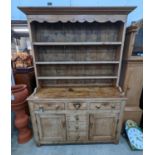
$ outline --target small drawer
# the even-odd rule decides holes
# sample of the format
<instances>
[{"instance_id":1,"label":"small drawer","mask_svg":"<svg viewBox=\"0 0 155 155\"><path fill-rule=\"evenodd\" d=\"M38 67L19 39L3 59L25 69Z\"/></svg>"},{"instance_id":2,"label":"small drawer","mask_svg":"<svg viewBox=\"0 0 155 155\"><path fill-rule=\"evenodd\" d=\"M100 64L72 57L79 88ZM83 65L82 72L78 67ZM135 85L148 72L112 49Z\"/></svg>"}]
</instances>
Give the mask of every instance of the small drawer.
<instances>
[{"instance_id":1,"label":"small drawer","mask_svg":"<svg viewBox=\"0 0 155 155\"><path fill-rule=\"evenodd\" d=\"M67 121L72 122L83 122L87 121L87 115L75 114L71 114L73 115L68 115L67 117Z\"/></svg>"},{"instance_id":2,"label":"small drawer","mask_svg":"<svg viewBox=\"0 0 155 155\"><path fill-rule=\"evenodd\" d=\"M91 103L90 105L90 109L93 110L119 110L120 109L120 105L121 104L117 103L104 102L100 103Z\"/></svg>"},{"instance_id":3,"label":"small drawer","mask_svg":"<svg viewBox=\"0 0 155 155\"><path fill-rule=\"evenodd\" d=\"M86 131L87 130L87 126L86 123L82 122L77 123L75 122L69 122L68 125L68 130L71 131Z\"/></svg>"},{"instance_id":4,"label":"small drawer","mask_svg":"<svg viewBox=\"0 0 155 155\"><path fill-rule=\"evenodd\" d=\"M88 108L88 104L87 103L77 102L72 102L67 104L67 108L70 110L84 110Z\"/></svg>"},{"instance_id":5,"label":"small drawer","mask_svg":"<svg viewBox=\"0 0 155 155\"><path fill-rule=\"evenodd\" d=\"M64 110L65 108L65 107L64 103L52 103L48 102L50 103L40 103L42 104L38 103L40 104L35 104L35 109L40 110L38 109L43 110Z\"/></svg>"},{"instance_id":6,"label":"small drawer","mask_svg":"<svg viewBox=\"0 0 155 155\"><path fill-rule=\"evenodd\" d=\"M68 140L73 141L83 141L88 140L87 132L83 131L79 132L68 132Z\"/></svg>"}]
</instances>

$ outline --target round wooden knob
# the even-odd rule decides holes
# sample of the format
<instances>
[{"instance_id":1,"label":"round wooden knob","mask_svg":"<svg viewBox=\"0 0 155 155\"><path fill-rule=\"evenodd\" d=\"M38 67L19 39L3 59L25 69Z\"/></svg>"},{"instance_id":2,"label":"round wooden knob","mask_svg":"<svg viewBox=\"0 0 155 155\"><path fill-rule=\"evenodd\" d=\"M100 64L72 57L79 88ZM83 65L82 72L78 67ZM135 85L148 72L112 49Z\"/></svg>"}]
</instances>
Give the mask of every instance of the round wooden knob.
<instances>
[{"instance_id":1,"label":"round wooden knob","mask_svg":"<svg viewBox=\"0 0 155 155\"><path fill-rule=\"evenodd\" d=\"M73 104L76 110L78 110L81 106L81 104L79 103L75 103Z\"/></svg>"}]
</instances>

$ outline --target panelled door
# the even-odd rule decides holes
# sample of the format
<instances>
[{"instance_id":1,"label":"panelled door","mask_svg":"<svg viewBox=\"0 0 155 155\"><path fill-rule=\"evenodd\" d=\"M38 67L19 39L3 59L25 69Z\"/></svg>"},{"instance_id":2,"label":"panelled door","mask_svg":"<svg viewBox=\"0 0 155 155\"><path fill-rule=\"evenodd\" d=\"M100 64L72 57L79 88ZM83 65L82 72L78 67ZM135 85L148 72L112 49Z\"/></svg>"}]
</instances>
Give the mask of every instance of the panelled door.
<instances>
[{"instance_id":1,"label":"panelled door","mask_svg":"<svg viewBox=\"0 0 155 155\"><path fill-rule=\"evenodd\" d=\"M54 114L43 112L37 112L36 115L37 123L38 127L38 131L40 140L41 143L45 143L58 142L65 141L66 139L66 125L65 114Z\"/></svg>"},{"instance_id":2,"label":"panelled door","mask_svg":"<svg viewBox=\"0 0 155 155\"><path fill-rule=\"evenodd\" d=\"M107 141L114 140L116 137L116 131L118 119L116 114L113 114L109 113L107 114L90 114L89 121L90 128L89 131L89 138L90 140L99 141Z\"/></svg>"}]
</instances>

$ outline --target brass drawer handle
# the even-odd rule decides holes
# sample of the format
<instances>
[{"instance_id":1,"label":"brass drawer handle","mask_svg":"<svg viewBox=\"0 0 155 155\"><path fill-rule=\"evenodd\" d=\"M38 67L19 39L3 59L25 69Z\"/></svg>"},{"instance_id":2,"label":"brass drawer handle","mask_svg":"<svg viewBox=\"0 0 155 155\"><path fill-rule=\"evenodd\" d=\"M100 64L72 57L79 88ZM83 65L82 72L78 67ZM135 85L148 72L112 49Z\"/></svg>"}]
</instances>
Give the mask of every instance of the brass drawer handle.
<instances>
[{"instance_id":1,"label":"brass drawer handle","mask_svg":"<svg viewBox=\"0 0 155 155\"><path fill-rule=\"evenodd\" d=\"M96 105L96 108L99 109L102 107L100 105Z\"/></svg>"},{"instance_id":2,"label":"brass drawer handle","mask_svg":"<svg viewBox=\"0 0 155 155\"><path fill-rule=\"evenodd\" d=\"M77 126L75 126L75 129L78 130L80 128Z\"/></svg>"},{"instance_id":3,"label":"brass drawer handle","mask_svg":"<svg viewBox=\"0 0 155 155\"><path fill-rule=\"evenodd\" d=\"M44 111L44 107L40 105L39 106L39 111L42 112Z\"/></svg>"},{"instance_id":4,"label":"brass drawer handle","mask_svg":"<svg viewBox=\"0 0 155 155\"><path fill-rule=\"evenodd\" d=\"M105 106L108 106L108 103L104 103L101 105Z\"/></svg>"},{"instance_id":5,"label":"brass drawer handle","mask_svg":"<svg viewBox=\"0 0 155 155\"><path fill-rule=\"evenodd\" d=\"M117 107L115 105L111 105L111 108L114 109Z\"/></svg>"},{"instance_id":6,"label":"brass drawer handle","mask_svg":"<svg viewBox=\"0 0 155 155\"><path fill-rule=\"evenodd\" d=\"M74 108L77 110L81 107L81 103L73 103Z\"/></svg>"},{"instance_id":7,"label":"brass drawer handle","mask_svg":"<svg viewBox=\"0 0 155 155\"><path fill-rule=\"evenodd\" d=\"M55 106L56 110L60 109L60 105L57 105Z\"/></svg>"},{"instance_id":8,"label":"brass drawer handle","mask_svg":"<svg viewBox=\"0 0 155 155\"><path fill-rule=\"evenodd\" d=\"M76 121L80 120L79 119L78 115L75 116Z\"/></svg>"}]
</instances>

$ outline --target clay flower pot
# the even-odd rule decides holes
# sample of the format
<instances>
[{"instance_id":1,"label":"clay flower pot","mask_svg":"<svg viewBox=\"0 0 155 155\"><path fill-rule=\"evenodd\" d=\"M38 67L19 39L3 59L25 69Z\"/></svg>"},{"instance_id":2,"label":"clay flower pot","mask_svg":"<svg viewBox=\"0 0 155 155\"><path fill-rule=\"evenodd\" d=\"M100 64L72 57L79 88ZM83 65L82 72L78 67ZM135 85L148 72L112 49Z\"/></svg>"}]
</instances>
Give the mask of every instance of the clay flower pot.
<instances>
[{"instance_id":1,"label":"clay flower pot","mask_svg":"<svg viewBox=\"0 0 155 155\"><path fill-rule=\"evenodd\" d=\"M27 105L28 107L26 99L28 96L28 91L26 85L14 85L16 86L12 86L11 91L12 89L12 94L13 94L15 99L11 102L12 111L16 112L15 113L15 126L18 130L19 131L18 138L18 143L23 144L21 143L26 143L28 141L32 138L32 132L28 126L29 122L29 117L27 113L26 114Z\"/></svg>"},{"instance_id":2,"label":"clay flower pot","mask_svg":"<svg viewBox=\"0 0 155 155\"><path fill-rule=\"evenodd\" d=\"M23 86L21 83L20 85L16 85L11 87L11 90L14 96L15 100L12 101L13 104L17 104L24 101L28 96L28 93L27 86L23 84Z\"/></svg>"}]
</instances>

